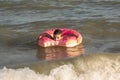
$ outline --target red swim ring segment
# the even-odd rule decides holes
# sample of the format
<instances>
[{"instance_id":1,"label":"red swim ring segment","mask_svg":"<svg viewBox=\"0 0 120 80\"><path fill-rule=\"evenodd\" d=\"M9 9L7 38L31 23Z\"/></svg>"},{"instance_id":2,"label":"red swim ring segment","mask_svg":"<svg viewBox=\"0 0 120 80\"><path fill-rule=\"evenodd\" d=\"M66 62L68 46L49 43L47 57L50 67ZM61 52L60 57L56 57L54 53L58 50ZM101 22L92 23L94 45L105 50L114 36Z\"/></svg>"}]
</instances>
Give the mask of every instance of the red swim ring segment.
<instances>
[{"instance_id":1,"label":"red swim ring segment","mask_svg":"<svg viewBox=\"0 0 120 80\"><path fill-rule=\"evenodd\" d=\"M79 45L81 42L82 44L82 37L80 33L75 30L71 29L63 28L56 28L59 29L62 31L62 36L63 36L62 40L56 40L52 39L53 34L56 29L54 29L48 30L40 34L39 38L38 39L38 45L42 47L58 46L69 47L73 47ZM48 36L44 36L44 34L48 34Z\"/></svg>"}]
</instances>

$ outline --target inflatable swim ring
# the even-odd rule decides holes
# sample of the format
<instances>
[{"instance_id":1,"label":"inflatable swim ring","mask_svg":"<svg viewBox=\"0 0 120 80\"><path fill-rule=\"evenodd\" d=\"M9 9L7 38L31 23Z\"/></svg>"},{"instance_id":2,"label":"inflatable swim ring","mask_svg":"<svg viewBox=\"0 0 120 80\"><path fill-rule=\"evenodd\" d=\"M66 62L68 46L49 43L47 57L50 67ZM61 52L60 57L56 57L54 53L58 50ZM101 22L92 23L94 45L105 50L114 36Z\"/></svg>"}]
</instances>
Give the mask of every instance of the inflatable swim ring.
<instances>
[{"instance_id":1,"label":"inflatable swim ring","mask_svg":"<svg viewBox=\"0 0 120 80\"><path fill-rule=\"evenodd\" d=\"M56 28L59 29L62 31L62 36L63 36L62 40L56 40L49 38L51 37L45 36L43 35L46 34L50 34L48 35L53 36L53 34L56 29L53 29L45 31L43 33L42 32L38 38L38 45L42 47L58 46L69 47L73 47L79 45L82 41L82 37L80 33L75 30L71 29L63 28ZM77 36L69 36L73 34L74 34Z\"/></svg>"}]
</instances>

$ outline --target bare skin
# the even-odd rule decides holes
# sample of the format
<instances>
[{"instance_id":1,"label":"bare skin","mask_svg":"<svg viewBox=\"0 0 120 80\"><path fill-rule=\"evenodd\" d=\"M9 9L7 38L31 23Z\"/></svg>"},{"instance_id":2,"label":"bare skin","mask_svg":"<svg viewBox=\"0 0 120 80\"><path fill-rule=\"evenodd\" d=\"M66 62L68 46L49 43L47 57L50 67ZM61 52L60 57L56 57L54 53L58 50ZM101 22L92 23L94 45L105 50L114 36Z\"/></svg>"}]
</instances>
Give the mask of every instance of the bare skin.
<instances>
[{"instance_id":1,"label":"bare skin","mask_svg":"<svg viewBox=\"0 0 120 80\"><path fill-rule=\"evenodd\" d=\"M63 38L62 35L63 34L57 34L53 36L55 40L61 40Z\"/></svg>"}]
</instances>

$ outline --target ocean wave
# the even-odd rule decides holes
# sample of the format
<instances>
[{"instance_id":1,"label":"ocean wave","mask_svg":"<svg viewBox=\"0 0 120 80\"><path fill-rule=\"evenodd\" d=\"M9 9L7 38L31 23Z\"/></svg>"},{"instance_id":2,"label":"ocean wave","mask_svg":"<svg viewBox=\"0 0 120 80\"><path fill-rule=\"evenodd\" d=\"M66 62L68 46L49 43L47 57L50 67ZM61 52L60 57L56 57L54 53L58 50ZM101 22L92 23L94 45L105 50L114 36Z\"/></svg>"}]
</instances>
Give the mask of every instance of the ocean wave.
<instances>
[{"instance_id":1,"label":"ocean wave","mask_svg":"<svg viewBox=\"0 0 120 80\"><path fill-rule=\"evenodd\" d=\"M91 55L83 59L85 60L78 58L80 59L75 59L73 62L73 63L64 64L52 69L47 73L40 73L36 71L35 71L31 68L28 67L15 69L6 68L0 69L0 80L120 80L120 65L119 60L120 62L120 57L118 56L116 56L116 59L114 55L113 58L109 56L109 59L106 55L102 56L104 55L97 56L95 59L95 56L91 56ZM52 62L51 64L53 65ZM49 67L51 66L46 66Z\"/></svg>"},{"instance_id":2,"label":"ocean wave","mask_svg":"<svg viewBox=\"0 0 120 80\"><path fill-rule=\"evenodd\" d=\"M48 75L44 74L40 74L35 72L32 70L28 68L14 69L9 69L5 68L0 70L0 80L119 80L120 78L120 73L113 69L109 68L107 68L99 70L93 70L91 71L89 70L85 72L81 72L77 73L74 69L73 65L65 65L58 67L50 71L50 73Z\"/></svg>"}]
</instances>

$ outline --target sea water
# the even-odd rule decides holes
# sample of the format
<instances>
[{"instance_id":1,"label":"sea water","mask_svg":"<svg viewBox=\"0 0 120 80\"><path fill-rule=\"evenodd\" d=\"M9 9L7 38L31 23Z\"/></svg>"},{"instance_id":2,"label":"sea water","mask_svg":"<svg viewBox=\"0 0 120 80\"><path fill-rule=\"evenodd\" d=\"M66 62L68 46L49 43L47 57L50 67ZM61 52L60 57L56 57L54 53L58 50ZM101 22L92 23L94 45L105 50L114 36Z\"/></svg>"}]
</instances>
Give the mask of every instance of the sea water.
<instances>
[{"instance_id":1,"label":"sea water","mask_svg":"<svg viewBox=\"0 0 120 80\"><path fill-rule=\"evenodd\" d=\"M0 80L120 80L120 13L120 0L60 0L56 1L46 0L40 1L42 0L0 0ZM45 30L53 28L60 28L65 28L63 27L74 29L81 33L83 37L83 41L81 45L72 48L54 47L44 48L37 46L37 39L40 33Z\"/></svg>"},{"instance_id":2,"label":"sea water","mask_svg":"<svg viewBox=\"0 0 120 80\"><path fill-rule=\"evenodd\" d=\"M119 80L120 78L120 57L119 53L117 54L111 54L107 53L109 54L98 54L88 55L80 57L78 57L75 59L68 60L54 61L49 62L42 64L44 63L35 64L31 66L22 68L14 69L4 67L4 68L0 70L0 80L35 80L33 79L38 80Z\"/></svg>"}]
</instances>

